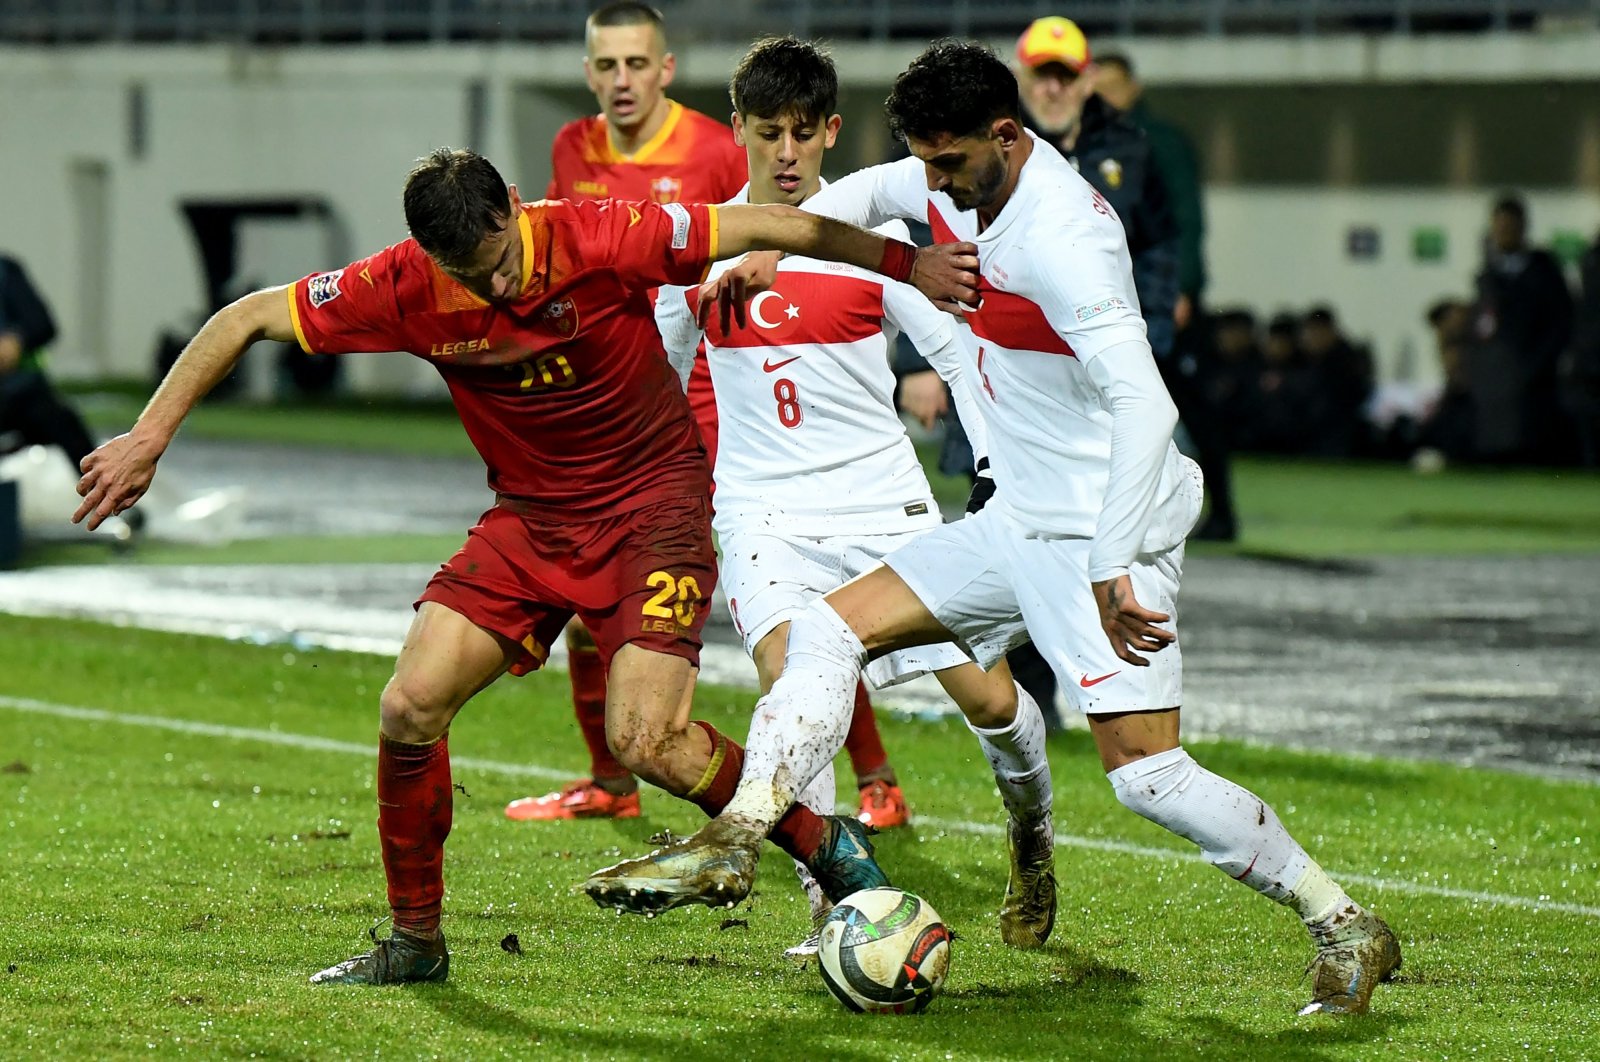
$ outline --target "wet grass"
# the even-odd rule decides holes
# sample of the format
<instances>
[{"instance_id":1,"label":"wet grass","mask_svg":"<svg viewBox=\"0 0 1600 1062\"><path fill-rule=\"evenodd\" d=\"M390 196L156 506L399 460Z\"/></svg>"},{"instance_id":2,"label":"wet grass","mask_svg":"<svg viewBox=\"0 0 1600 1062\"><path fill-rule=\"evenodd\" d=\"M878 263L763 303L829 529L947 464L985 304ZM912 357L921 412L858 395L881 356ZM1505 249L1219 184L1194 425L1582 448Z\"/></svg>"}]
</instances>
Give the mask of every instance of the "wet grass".
<instances>
[{"instance_id":1,"label":"wet grass","mask_svg":"<svg viewBox=\"0 0 1600 1062\"><path fill-rule=\"evenodd\" d=\"M948 991L920 1018L876 1020L848 1014L828 997L814 971L788 968L777 954L806 930L806 914L783 859L770 852L744 926L721 929L722 913L686 910L650 922L605 914L569 891L590 869L639 850L656 829L692 830L699 813L652 790L640 820L527 826L503 819L503 802L549 783L464 759L580 772L584 764L560 673L500 682L469 705L452 730L459 792L447 865L452 974L448 985L380 990L310 988L305 975L362 948L364 928L384 910L371 778L375 701L389 665L378 657L258 646L62 621L0 618L0 801L6 857L0 864L0 1057L118 1057L130 1055L628 1058L1288 1058L1593 1057L1600 1052L1598 915L1539 909L1540 902L1600 906L1594 788L1485 771L1208 743L1192 746L1203 762L1259 791L1322 861L1392 920L1406 948L1406 968L1363 1021L1296 1020L1308 945L1291 916L1186 856L1182 844L1117 806L1080 732L1052 739L1058 830L1080 837L1149 847L1152 854L1061 847L1061 920L1047 949L1021 954L1001 946L991 917L1005 879L1003 841L960 824L999 824L1000 812L973 742L959 723L884 720L884 735L922 824L880 838L881 860L902 886L921 892L959 933ZM16 711L17 698L349 742L353 752ZM708 687L698 699L701 715L742 734L750 696ZM1468 899L1373 885L1369 879L1466 890ZM515 932L521 956L500 947Z\"/></svg>"}]
</instances>

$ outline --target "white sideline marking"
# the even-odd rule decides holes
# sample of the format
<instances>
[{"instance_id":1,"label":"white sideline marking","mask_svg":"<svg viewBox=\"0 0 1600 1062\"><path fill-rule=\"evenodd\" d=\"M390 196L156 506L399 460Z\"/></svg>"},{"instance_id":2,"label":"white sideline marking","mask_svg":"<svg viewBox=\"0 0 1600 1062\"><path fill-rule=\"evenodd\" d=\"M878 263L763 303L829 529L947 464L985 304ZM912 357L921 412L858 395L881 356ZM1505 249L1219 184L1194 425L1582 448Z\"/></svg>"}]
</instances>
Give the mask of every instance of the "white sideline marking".
<instances>
[{"instance_id":1,"label":"white sideline marking","mask_svg":"<svg viewBox=\"0 0 1600 1062\"><path fill-rule=\"evenodd\" d=\"M309 750L374 757L375 746L288 732L221 725L192 720L110 711L0 695L0 707L20 712L84 721L113 723L204 736L264 743ZM1463 889L1340 871L1334 875L1338 880L1404 893L1439 897L1491 905L1600 918L1600 906ZM1198 854L1101 838L1056 833L1056 846L1108 852L1171 862L1202 862ZM451 755L452 766L514 776L568 781L574 772L538 766ZM986 836L1003 836L1004 828L997 824L919 816L915 822L924 826Z\"/></svg>"}]
</instances>

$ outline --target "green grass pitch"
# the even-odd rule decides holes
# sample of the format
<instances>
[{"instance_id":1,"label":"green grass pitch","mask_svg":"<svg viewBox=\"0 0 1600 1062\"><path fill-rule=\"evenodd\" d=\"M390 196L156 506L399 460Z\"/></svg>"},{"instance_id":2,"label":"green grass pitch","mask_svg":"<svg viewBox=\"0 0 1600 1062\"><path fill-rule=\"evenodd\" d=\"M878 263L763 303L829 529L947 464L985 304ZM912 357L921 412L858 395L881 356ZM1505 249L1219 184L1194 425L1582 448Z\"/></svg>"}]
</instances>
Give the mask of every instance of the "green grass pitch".
<instances>
[{"instance_id":1,"label":"green grass pitch","mask_svg":"<svg viewBox=\"0 0 1600 1062\"><path fill-rule=\"evenodd\" d=\"M924 895L958 934L947 989L926 1014L906 1019L850 1015L828 995L814 969L791 968L779 956L808 926L786 859L769 848L752 903L731 913L693 909L650 920L616 917L570 891L591 869L642 850L656 829L692 830L698 811L650 790L643 819L617 823L511 824L502 804L585 767L559 673L501 682L464 709L450 738L461 791L447 854L446 930L454 956L448 985L379 989L310 987L307 975L363 948L365 928L385 910L372 785L377 698L390 664L375 657L247 645L70 622L0 617L0 1057L528 1058L1131 1059L1600 1058L1600 807L1593 786L1438 765L1367 760L1220 743L1192 745L1199 759L1261 793L1324 864L1393 923L1406 949L1404 969L1364 1020L1296 1019L1310 947L1295 918L1193 859L1176 840L1118 807L1081 732L1052 739L1062 911L1049 947L1027 954L1004 948L993 921L1006 873L1000 811L974 743L959 722L883 722L918 822L879 840L880 859L901 886ZM711 721L743 734L750 694L707 688L698 700ZM500 946L515 933L521 955Z\"/></svg>"}]
</instances>

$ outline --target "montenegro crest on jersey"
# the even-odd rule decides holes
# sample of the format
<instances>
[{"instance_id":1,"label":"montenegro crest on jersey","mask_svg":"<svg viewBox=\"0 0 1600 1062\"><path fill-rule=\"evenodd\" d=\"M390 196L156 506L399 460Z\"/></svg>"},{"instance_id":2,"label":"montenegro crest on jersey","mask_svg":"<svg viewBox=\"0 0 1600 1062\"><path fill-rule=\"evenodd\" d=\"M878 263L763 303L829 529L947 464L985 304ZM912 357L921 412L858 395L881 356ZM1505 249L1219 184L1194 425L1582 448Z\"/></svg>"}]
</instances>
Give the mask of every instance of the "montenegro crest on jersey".
<instances>
[{"instance_id":1,"label":"montenegro crest on jersey","mask_svg":"<svg viewBox=\"0 0 1600 1062\"><path fill-rule=\"evenodd\" d=\"M651 195L656 202L661 203L677 202L681 196L682 188L682 179L664 176L653 179L650 184Z\"/></svg>"},{"instance_id":2,"label":"montenegro crest on jersey","mask_svg":"<svg viewBox=\"0 0 1600 1062\"><path fill-rule=\"evenodd\" d=\"M555 301L546 306L541 314L543 322L563 339L570 339L577 333L579 321L577 308L572 298L566 297Z\"/></svg>"}]
</instances>

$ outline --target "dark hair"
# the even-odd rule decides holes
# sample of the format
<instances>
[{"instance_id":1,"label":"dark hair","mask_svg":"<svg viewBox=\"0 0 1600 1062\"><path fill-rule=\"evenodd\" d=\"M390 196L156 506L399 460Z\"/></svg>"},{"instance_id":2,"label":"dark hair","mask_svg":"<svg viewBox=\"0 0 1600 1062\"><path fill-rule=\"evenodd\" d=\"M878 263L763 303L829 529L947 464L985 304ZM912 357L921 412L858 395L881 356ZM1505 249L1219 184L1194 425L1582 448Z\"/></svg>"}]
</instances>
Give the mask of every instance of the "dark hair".
<instances>
[{"instance_id":1,"label":"dark hair","mask_svg":"<svg viewBox=\"0 0 1600 1062\"><path fill-rule=\"evenodd\" d=\"M1134 66L1130 58L1126 54L1115 52L1098 54L1094 61L1097 66L1111 66L1120 69L1124 76L1130 80L1135 78Z\"/></svg>"},{"instance_id":2,"label":"dark hair","mask_svg":"<svg viewBox=\"0 0 1600 1062\"><path fill-rule=\"evenodd\" d=\"M739 114L768 119L790 114L805 122L824 121L837 111L838 79L833 60L816 45L790 36L759 39L739 62L730 79L729 92L733 107Z\"/></svg>"},{"instance_id":3,"label":"dark hair","mask_svg":"<svg viewBox=\"0 0 1600 1062\"><path fill-rule=\"evenodd\" d=\"M482 156L468 150L439 148L422 158L407 177L402 199L408 228L423 250L440 263L453 266L467 263L487 235L502 228L510 213L509 189L495 167Z\"/></svg>"},{"instance_id":4,"label":"dark hair","mask_svg":"<svg viewBox=\"0 0 1600 1062\"><path fill-rule=\"evenodd\" d=\"M1008 117L1022 122L1017 80L1008 66L983 44L946 39L934 42L897 78L885 105L891 131L896 137L932 140L944 134L959 138L985 132L992 121Z\"/></svg>"},{"instance_id":5,"label":"dark hair","mask_svg":"<svg viewBox=\"0 0 1600 1062\"><path fill-rule=\"evenodd\" d=\"M586 21L586 31L594 28L645 25L652 25L658 33L665 37L664 19L660 11L651 5L633 0L619 0L600 7L591 13Z\"/></svg>"},{"instance_id":6,"label":"dark hair","mask_svg":"<svg viewBox=\"0 0 1600 1062\"><path fill-rule=\"evenodd\" d=\"M1332 328L1337 327L1336 315L1332 307L1326 304L1321 304L1311 308L1305 315L1303 323L1309 325L1320 325Z\"/></svg>"},{"instance_id":7,"label":"dark hair","mask_svg":"<svg viewBox=\"0 0 1600 1062\"><path fill-rule=\"evenodd\" d=\"M1291 312L1280 312L1271 318L1267 326L1267 335L1293 338L1297 335L1300 323L1299 319Z\"/></svg>"},{"instance_id":8,"label":"dark hair","mask_svg":"<svg viewBox=\"0 0 1600 1062\"><path fill-rule=\"evenodd\" d=\"M1513 193L1506 193L1497 199L1492 209L1492 214L1507 214L1516 218L1519 223L1526 225L1527 211L1525 203L1520 196Z\"/></svg>"},{"instance_id":9,"label":"dark hair","mask_svg":"<svg viewBox=\"0 0 1600 1062\"><path fill-rule=\"evenodd\" d=\"M1439 327L1453 314L1464 308L1464 304L1459 300L1452 298L1445 298L1437 301L1428 308L1426 315L1426 319L1430 326Z\"/></svg>"}]
</instances>

